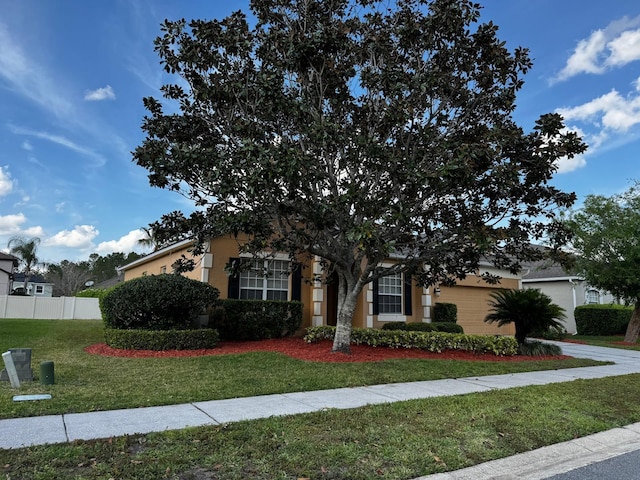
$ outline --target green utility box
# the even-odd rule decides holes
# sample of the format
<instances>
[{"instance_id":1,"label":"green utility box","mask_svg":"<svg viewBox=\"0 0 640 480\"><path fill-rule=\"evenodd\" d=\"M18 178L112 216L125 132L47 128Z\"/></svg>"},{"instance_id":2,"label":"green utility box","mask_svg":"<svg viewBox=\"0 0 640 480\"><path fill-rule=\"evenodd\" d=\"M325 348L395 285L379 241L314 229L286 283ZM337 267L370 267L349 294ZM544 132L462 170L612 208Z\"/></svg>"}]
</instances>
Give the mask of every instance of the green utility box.
<instances>
[{"instance_id":1,"label":"green utility box","mask_svg":"<svg viewBox=\"0 0 640 480\"><path fill-rule=\"evenodd\" d=\"M42 385L54 385L54 361L43 361L40 365L40 380Z\"/></svg>"}]
</instances>

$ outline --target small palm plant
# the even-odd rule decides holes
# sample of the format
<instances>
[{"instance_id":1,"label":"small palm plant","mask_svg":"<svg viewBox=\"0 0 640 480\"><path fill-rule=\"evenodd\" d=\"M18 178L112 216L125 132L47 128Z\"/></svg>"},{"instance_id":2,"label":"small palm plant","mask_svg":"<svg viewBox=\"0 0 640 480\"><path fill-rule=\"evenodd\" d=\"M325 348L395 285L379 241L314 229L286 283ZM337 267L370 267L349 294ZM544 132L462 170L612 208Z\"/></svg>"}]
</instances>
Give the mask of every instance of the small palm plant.
<instances>
[{"instance_id":1,"label":"small palm plant","mask_svg":"<svg viewBox=\"0 0 640 480\"><path fill-rule=\"evenodd\" d=\"M552 328L562 329L563 325L560 320L565 318L565 309L553 303L551 298L538 289L525 289L523 290L501 290L491 293L492 300L488 303L493 311L483 320L490 323L497 322L499 327L513 322L515 326L515 337L519 345L524 345L526 337L533 331L542 331Z\"/></svg>"}]
</instances>

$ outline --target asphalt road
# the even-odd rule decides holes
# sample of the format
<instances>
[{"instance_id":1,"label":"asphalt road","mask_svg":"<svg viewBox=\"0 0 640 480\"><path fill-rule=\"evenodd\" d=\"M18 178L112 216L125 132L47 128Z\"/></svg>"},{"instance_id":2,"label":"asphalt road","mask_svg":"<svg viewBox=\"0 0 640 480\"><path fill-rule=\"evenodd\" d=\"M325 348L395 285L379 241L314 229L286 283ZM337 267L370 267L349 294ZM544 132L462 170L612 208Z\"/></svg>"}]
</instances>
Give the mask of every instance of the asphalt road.
<instances>
[{"instance_id":1,"label":"asphalt road","mask_svg":"<svg viewBox=\"0 0 640 480\"><path fill-rule=\"evenodd\" d=\"M550 477L546 480L636 480L640 479L640 450L631 452L599 462L567 472Z\"/></svg>"}]
</instances>

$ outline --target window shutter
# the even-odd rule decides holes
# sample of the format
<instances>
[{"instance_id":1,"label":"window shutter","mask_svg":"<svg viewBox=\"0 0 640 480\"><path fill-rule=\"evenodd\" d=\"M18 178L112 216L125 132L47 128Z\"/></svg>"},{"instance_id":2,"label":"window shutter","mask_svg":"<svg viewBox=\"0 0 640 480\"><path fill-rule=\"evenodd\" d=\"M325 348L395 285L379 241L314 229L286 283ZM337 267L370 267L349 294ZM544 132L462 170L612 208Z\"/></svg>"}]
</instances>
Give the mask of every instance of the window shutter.
<instances>
[{"instance_id":1,"label":"window shutter","mask_svg":"<svg viewBox=\"0 0 640 480\"><path fill-rule=\"evenodd\" d=\"M404 301L404 315L408 316L412 316L412 280L411 275L405 274L404 275L403 293Z\"/></svg>"},{"instance_id":2,"label":"window shutter","mask_svg":"<svg viewBox=\"0 0 640 480\"><path fill-rule=\"evenodd\" d=\"M240 278L237 274L235 275L230 275L228 278L228 291L227 298L234 299L239 299L240 295ZM239 261L239 258L235 258L231 257L229 260L229 264L232 265Z\"/></svg>"},{"instance_id":3,"label":"window shutter","mask_svg":"<svg viewBox=\"0 0 640 480\"><path fill-rule=\"evenodd\" d=\"M302 276L302 265L298 263L295 263L292 271L291 288L291 300L296 301L301 301Z\"/></svg>"},{"instance_id":4,"label":"window shutter","mask_svg":"<svg viewBox=\"0 0 640 480\"><path fill-rule=\"evenodd\" d=\"M376 280L373 280L373 315L379 315L379 297L378 295L379 283L378 279L374 279Z\"/></svg>"}]
</instances>

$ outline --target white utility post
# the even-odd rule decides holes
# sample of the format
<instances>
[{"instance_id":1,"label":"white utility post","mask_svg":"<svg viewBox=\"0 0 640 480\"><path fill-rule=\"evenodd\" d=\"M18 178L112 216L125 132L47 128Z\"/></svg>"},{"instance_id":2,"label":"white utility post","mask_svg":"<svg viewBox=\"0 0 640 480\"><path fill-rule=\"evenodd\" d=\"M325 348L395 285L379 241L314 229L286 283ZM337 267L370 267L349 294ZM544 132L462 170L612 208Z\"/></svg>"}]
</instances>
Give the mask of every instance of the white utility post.
<instances>
[{"instance_id":1,"label":"white utility post","mask_svg":"<svg viewBox=\"0 0 640 480\"><path fill-rule=\"evenodd\" d=\"M20 382L16 368L10 351L2 353L2 357L5 365L5 368L11 384L13 388L20 388Z\"/></svg>"}]
</instances>

